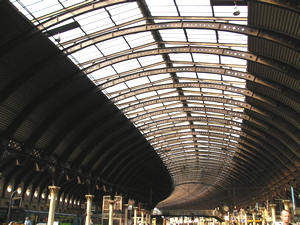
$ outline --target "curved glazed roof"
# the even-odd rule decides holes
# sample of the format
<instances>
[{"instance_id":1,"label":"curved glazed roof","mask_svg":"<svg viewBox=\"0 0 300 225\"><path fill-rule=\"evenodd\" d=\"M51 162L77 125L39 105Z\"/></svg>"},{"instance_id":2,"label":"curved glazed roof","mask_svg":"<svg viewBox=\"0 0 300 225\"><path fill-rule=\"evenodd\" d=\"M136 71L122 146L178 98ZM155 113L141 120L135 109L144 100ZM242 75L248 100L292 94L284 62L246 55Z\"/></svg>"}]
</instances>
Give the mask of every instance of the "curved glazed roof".
<instances>
[{"instance_id":1,"label":"curved glazed roof","mask_svg":"<svg viewBox=\"0 0 300 225\"><path fill-rule=\"evenodd\" d=\"M3 69L17 75L4 78L3 89L3 114L7 117L1 128L4 145L21 145L26 154L36 151L54 161L51 165L63 164L64 169L80 168L78 172L93 182L106 183L115 188L119 186L136 194L138 189L145 189L140 194L143 201L147 201L154 188L154 204L168 196L172 189L170 175L176 191L162 203L160 207L213 207L220 203L229 204L238 199L246 205L255 197L280 194L284 187L291 184L299 188L299 122L299 94L300 88L299 75L299 8L293 0L286 5L263 0L251 1L191 0L150 0L128 1L122 0L88 1L40 1L28 3L20 0L12 2L34 25L19 17L20 32L12 31L12 27L7 27L7 35L1 39ZM5 172L19 179L25 174L3 166ZM28 177L27 183L36 183L46 187L48 180L38 181ZM183 198L183 193L188 193L199 198ZM231 14L236 10L241 11L237 17ZM24 59L24 51L32 56ZM49 38L56 46L48 42L45 37ZM84 193L84 187L76 195ZM142 184L135 187L137 181ZM197 188L190 184L197 184Z\"/></svg>"}]
</instances>

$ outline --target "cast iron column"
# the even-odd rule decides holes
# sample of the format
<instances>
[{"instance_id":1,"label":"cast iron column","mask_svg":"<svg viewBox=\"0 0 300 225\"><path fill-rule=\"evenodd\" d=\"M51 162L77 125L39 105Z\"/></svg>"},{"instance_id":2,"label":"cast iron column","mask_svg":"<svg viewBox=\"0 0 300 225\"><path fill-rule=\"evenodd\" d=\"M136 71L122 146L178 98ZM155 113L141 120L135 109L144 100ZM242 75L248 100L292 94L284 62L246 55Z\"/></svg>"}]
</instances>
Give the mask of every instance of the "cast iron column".
<instances>
[{"instance_id":1,"label":"cast iron column","mask_svg":"<svg viewBox=\"0 0 300 225\"><path fill-rule=\"evenodd\" d=\"M47 225L53 225L54 221L55 209L57 200L58 192L60 188L61 187L54 186L50 186L48 187L50 191L50 201L48 217Z\"/></svg>"},{"instance_id":2,"label":"cast iron column","mask_svg":"<svg viewBox=\"0 0 300 225\"><path fill-rule=\"evenodd\" d=\"M85 225L90 225L91 223L91 212L92 204L92 200L94 196L95 195L85 195L86 199L87 199L87 203L86 216Z\"/></svg>"}]
</instances>

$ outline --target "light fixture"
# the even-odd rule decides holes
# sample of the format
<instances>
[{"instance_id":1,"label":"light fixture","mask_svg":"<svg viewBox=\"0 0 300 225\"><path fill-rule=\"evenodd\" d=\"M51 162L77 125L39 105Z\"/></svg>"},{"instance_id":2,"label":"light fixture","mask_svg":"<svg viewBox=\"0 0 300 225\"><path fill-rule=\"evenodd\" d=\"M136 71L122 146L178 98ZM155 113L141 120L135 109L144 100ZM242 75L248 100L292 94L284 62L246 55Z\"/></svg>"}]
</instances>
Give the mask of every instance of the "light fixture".
<instances>
[{"instance_id":1,"label":"light fixture","mask_svg":"<svg viewBox=\"0 0 300 225\"><path fill-rule=\"evenodd\" d=\"M38 163L35 163L35 171L37 172L41 171L40 170Z\"/></svg>"},{"instance_id":2,"label":"light fixture","mask_svg":"<svg viewBox=\"0 0 300 225\"><path fill-rule=\"evenodd\" d=\"M61 196L60 198L60 202L63 202L63 198Z\"/></svg>"},{"instance_id":3,"label":"light fixture","mask_svg":"<svg viewBox=\"0 0 300 225\"><path fill-rule=\"evenodd\" d=\"M81 181L79 176L77 176L77 183L80 184L81 184Z\"/></svg>"},{"instance_id":4,"label":"light fixture","mask_svg":"<svg viewBox=\"0 0 300 225\"><path fill-rule=\"evenodd\" d=\"M7 190L8 193L9 191L9 194L12 190L12 186L10 185L8 185Z\"/></svg>"},{"instance_id":5,"label":"light fixture","mask_svg":"<svg viewBox=\"0 0 300 225\"><path fill-rule=\"evenodd\" d=\"M20 187L17 188L17 193L20 194L22 193L22 188Z\"/></svg>"},{"instance_id":6,"label":"light fixture","mask_svg":"<svg viewBox=\"0 0 300 225\"><path fill-rule=\"evenodd\" d=\"M240 15L240 11L238 10L236 1L234 1L235 6L234 9L233 15L236 16Z\"/></svg>"},{"instance_id":7,"label":"light fixture","mask_svg":"<svg viewBox=\"0 0 300 225\"><path fill-rule=\"evenodd\" d=\"M41 199L45 199L45 193L42 193L41 197L43 198Z\"/></svg>"},{"instance_id":8,"label":"light fixture","mask_svg":"<svg viewBox=\"0 0 300 225\"><path fill-rule=\"evenodd\" d=\"M36 197L36 199L38 195L38 191L35 191L34 193L34 197Z\"/></svg>"},{"instance_id":9,"label":"light fixture","mask_svg":"<svg viewBox=\"0 0 300 225\"><path fill-rule=\"evenodd\" d=\"M29 187L26 191L26 195L29 196L30 195L30 191Z\"/></svg>"}]
</instances>

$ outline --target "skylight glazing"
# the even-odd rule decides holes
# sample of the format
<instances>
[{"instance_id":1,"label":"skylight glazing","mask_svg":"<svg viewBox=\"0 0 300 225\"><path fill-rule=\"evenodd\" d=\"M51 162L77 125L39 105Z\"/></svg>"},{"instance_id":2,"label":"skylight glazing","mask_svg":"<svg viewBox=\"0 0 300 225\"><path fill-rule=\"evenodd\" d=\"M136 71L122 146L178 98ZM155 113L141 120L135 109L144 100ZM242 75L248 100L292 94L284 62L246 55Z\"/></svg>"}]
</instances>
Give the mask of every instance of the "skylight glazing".
<instances>
[{"instance_id":1,"label":"skylight glazing","mask_svg":"<svg viewBox=\"0 0 300 225\"><path fill-rule=\"evenodd\" d=\"M239 6L240 16L233 16L234 6L212 6L209 0L155 0L137 1L115 0L93 1L46 0L42 1L10 0L13 4L63 51L123 112L141 132L164 162L173 178L176 185L192 182L212 183L217 186L226 181L227 177L234 166L232 159L239 150L239 139L244 134L241 130L244 114L246 90L245 81L253 76L246 73L247 63L247 41L246 28L237 25L247 25L247 6ZM65 28L55 33L56 29L69 24L76 24L72 29Z\"/></svg>"}]
</instances>

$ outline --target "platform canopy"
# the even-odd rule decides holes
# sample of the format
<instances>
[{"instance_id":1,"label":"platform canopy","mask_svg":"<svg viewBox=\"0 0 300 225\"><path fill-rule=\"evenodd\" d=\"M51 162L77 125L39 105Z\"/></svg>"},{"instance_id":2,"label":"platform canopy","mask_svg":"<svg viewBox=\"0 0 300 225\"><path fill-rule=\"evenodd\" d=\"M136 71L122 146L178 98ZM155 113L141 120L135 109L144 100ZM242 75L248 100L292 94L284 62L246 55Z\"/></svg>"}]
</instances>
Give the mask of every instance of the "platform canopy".
<instances>
[{"instance_id":1,"label":"platform canopy","mask_svg":"<svg viewBox=\"0 0 300 225\"><path fill-rule=\"evenodd\" d=\"M0 40L2 69L16 76L4 76L1 86L1 135L4 153L11 154L9 164L1 167L8 183L12 181L45 188L51 182L48 178L59 171L63 171L63 176L54 181L59 185L68 182L67 176L73 177L79 188L67 187L63 191L73 193L77 197L86 191L86 187L109 188L111 192L125 193L152 206L169 196L159 207L164 208L212 208L220 205L231 204L249 205L254 201L271 199L275 196L288 197L289 186L295 187L295 192L300 194L300 145L300 99L299 6L296 1L240 0L106 0L102 1L62 0L11 0L11 4L0 2L10 10L0 17L8 25L1 30L6 33ZM34 174L42 159L46 160L45 179L36 179L17 170L10 164L18 159L26 167L32 166ZM17 15L14 6L22 13Z\"/></svg>"}]
</instances>

